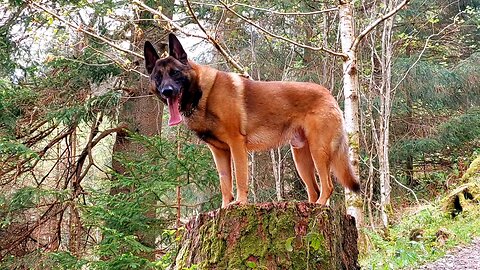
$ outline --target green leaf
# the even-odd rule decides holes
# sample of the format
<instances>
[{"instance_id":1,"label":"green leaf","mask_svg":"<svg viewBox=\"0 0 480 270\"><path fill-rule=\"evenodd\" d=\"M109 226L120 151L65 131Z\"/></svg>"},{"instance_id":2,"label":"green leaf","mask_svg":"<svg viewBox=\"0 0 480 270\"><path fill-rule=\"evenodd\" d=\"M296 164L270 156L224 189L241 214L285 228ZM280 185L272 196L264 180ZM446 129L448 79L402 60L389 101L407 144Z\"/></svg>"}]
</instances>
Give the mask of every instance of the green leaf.
<instances>
[{"instance_id":1,"label":"green leaf","mask_svg":"<svg viewBox=\"0 0 480 270\"><path fill-rule=\"evenodd\" d=\"M256 263L252 261L246 261L246 263L245 263L247 267L252 268L252 269L257 267Z\"/></svg>"},{"instance_id":2,"label":"green leaf","mask_svg":"<svg viewBox=\"0 0 480 270\"><path fill-rule=\"evenodd\" d=\"M293 251L292 241L296 238L295 237L292 237L288 238L285 242L285 247L286 251L291 252Z\"/></svg>"},{"instance_id":3,"label":"green leaf","mask_svg":"<svg viewBox=\"0 0 480 270\"><path fill-rule=\"evenodd\" d=\"M309 243L310 247L311 247L316 251L318 251L320 248L323 242L323 236L317 233L309 233L307 236L307 240Z\"/></svg>"}]
</instances>

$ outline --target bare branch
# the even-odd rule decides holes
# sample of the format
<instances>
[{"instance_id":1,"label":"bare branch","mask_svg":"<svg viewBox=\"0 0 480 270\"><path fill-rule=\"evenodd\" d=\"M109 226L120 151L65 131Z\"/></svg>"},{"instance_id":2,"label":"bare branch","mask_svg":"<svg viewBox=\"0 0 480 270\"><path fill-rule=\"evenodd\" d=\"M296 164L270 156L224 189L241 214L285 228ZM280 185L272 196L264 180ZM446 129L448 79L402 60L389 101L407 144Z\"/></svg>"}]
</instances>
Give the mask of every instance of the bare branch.
<instances>
[{"instance_id":1,"label":"bare branch","mask_svg":"<svg viewBox=\"0 0 480 270\"><path fill-rule=\"evenodd\" d=\"M177 23L164 14L160 11L152 8L147 5L143 2L139 0L132 0L132 2L138 6L143 8L153 14L158 16L159 17L168 24L165 28L165 29L169 31L176 30L188 36L197 37L197 38L206 39L206 37L198 35L192 34L182 28L182 26Z\"/></svg>"},{"instance_id":2,"label":"bare branch","mask_svg":"<svg viewBox=\"0 0 480 270\"><path fill-rule=\"evenodd\" d=\"M231 12L233 14L247 23L253 26L261 31L266 34L277 39L293 44L297 46L305 49L309 49L315 51L323 51L331 54L337 56L339 56L345 59L349 57L346 54L338 52L333 51L324 47L314 47L300 43L288 38L279 35L271 32L238 13L234 10L228 5L224 2L220 0L217 1L222 4L224 8Z\"/></svg>"},{"instance_id":3,"label":"bare branch","mask_svg":"<svg viewBox=\"0 0 480 270\"><path fill-rule=\"evenodd\" d=\"M188 0L186 0L187 6L190 13L197 24L202 31L203 31L206 36L208 41L210 41L225 58L231 64L245 76L245 77L250 78L250 76L243 66L242 66L233 59L217 41L210 35L208 33L205 29L201 24L195 14Z\"/></svg>"},{"instance_id":4,"label":"bare branch","mask_svg":"<svg viewBox=\"0 0 480 270\"><path fill-rule=\"evenodd\" d=\"M144 58L143 55L137 53L121 47L117 45L112 41L93 32L89 31L81 26L68 21L61 16L57 14L49 9L33 1L29 2L29 6L30 5L39 9L40 9L56 18L60 21L69 26L72 28L76 29L78 31L93 37L102 41L114 48L125 53L133 55L142 59Z\"/></svg>"},{"instance_id":5,"label":"bare branch","mask_svg":"<svg viewBox=\"0 0 480 270\"><path fill-rule=\"evenodd\" d=\"M337 11L339 7L335 7L323 10L307 12L282 12L265 8L258 7L242 3L234 3L229 5L230 8L234 8L236 6L241 6L256 10L262 11L278 15L289 16L304 16L320 14L333 11ZM216 7L222 7L222 5L218 5L214 4L197 2L191 2L194 4L207 6Z\"/></svg>"},{"instance_id":6,"label":"bare branch","mask_svg":"<svg viewBox=\"0 0 480 270\"><path fill-rule=\"evenodd\" d=\"M89 140L86 147L82 151L82 152L79 156L75 169L75 173L76 179L75 185L79 185L84 178L87 174L89 170L88 169L94 164L90 163L88 164L86 169L84 169L82 174L83 166L85 162L87 157L91 154L92 149L102 140L107 136L113 133L119 132L128 128L127 123L121 123L116 127L102 131L97 137L98 130L97 129L100 122L97 123L99 124L93 125ZM73 177L74 175L70 176Z\"/></svg>"},{"instance_id":7,"label":"bare branch","mask_svg":"<svg viewBox=\"0 0 480 270\"><path fill-rule=\"evenodd\" d=\"M130 68L129 65L131 64L127 63L121 63L120 61L109 54L103 51L97 49L91 46L89 46L90 49L112 60L113 62L114 63L121 68L126 72L132 72L136 73L141 76L145 78L149 78L147 77L149 76L133 68Z\"/></svg>"},{"instance_id":8,"label":"bare branch","mask_svg":"<svg viewBox=\"0 0 480 270\"><path fill-rule=\"evenodd\" d=\"M137 0L132 0L133 3L151 13L158 16L159 17L164 21L167 23L166 30L171 31L175 30L185 35L190 37L194 37L206 40L208 40L209 39L205 36L193 34L187 31L180 25L165 15L160 11L152 8L147 5L141 1Z\"/></svg>"},{"instance_id":9,"label":"bare branch","mask_svg":"<svg viewBox=\"0 0 480 270\"><path fill-rule=\"evenodd\" d=\"M189 2L186 1L188 9L192 16L195 21L205 35L205 36L196 35L192 34L185 30L178 24L158 10L153 9L141 1L139 0L132 0L133 3L143 8L153 14L158 16L167 23L166 29L170 31L176 30L188 36L192 36L204 39L208 41L213 44L218 51L222 54L227 61L229 63L246 77L250 77L248 73L246 72L245 68L232 58L220 44L210 35L208 33L203 27L198 20L191 7Z\"/></svg>"},{"instance_id":10,"label":"bare branch","mask_svg":"<svg viewBox=\"0 0 480 270\"><path fill-rule=\"evenodd\" d=\"M22 231L20 235L15 235L16 239L13 240L0 254L0 261L19 245L23 241L31 235L37 228L45 223L50 220L57 215L63 212L67 208L68 204L62 204L57 200L51 204L46 211L42 214L40 218L36 220L34 224ZM54 208L59 208L57 209Z\"/></svg>"},{"instance_id":11,"label":"bare branch","mask_svg":"<svg viewBox=\"0 0 480 270\"><path fill-rule=\"evenodd\" d=\"M454 20L453 22L446 26L438 32L430 35L427 38L424 45L417 58L410 67L409 67L401 78L392 89L391 91L394 92L400 85L405 79L409 73L416 65L419 62L427 48L429 43L432 38L438 36L448 29L449 28L457 23L456 19L459 15L463 13L464 12L459 12L459 13L455 15Z\"/></svg>"},{"instance_id":12,"label":"bare branch","mask_svg":"<svg viewBox=\"0 0 480 270\"><path fill-rule=\"evenodd\" d=\"M389 12L379 18L378 18L363 30L355 39L350 48L352 51L356 51L359 44L366 35L371 31L379 24L389 18L396 14L396 13L406 5L408 4L410 0L405 0Z\"/></svg>"},{"instance_id":13,"label":"bare branch","mask_svg":"<svg viewBox=\"0 0 480 270\"><path fill-rule=\"evenodd\" d=\"M60 133L55 136L47 145L43 147L43 149L37 152L37 157L33 156L33 155L18 162L16 166L10 166L5 169L3 167L0 171L0 176L4 175L11 172L16 169L17 171L16 175L18 176L24 172L29 170L30 168L34 168L40 161L45 155L47 151L74 131L77 125L73 125L67 129L67 128ZM28 163L34 159L33 163L28 166L28 170L24 168L24 165ZM0 183L0 187L1 186L8 183ZM44 136L46 137L48 135L48 134Z\"/></svg>"},{"instance_id":14,"label":"bare branch","mask_svg":"<svg viewBox=\"0 0 480 270\"><path fill-rule=\"evenodd\" d=\"M415 192L411 189L403 184L399 181L392 175L389 176L400 186L407 190L411 193L412 193L414 197L417 204L417 205L421 205L417 196Z\"/></svg>"}]
</instances>

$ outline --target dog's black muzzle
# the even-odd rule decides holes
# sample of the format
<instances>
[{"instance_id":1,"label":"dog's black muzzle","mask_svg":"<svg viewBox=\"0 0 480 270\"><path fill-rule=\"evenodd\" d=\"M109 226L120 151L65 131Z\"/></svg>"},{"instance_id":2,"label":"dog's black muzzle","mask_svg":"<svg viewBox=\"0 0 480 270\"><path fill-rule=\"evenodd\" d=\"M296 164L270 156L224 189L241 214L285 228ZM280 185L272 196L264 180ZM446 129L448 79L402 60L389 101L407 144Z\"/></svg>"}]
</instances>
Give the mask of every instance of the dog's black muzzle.
<instances>
[{"instance_id":1,"label":"dog's black muzzle","mask_svg":"<svg viewBox=\"0 0 480 270\"><path fill-rule=\"evenodd\" d=\"M163 87L160 91L160 93L163 97L167 98L170 98L174 96L175 92L174 88L171 86L167 86Z\"/></svg>"},{"instance_id":2,"label":"dog's black muzzle","mask_svg":"<svg viewBox=\"0 0 480 270\"><path fill-rule=\"evenodd\" d=\"M174 98L179 95L180 90L173 85L165 85L157 88L158 94L159 94L161 98L165 99Z\"/></svg>"}]
</instances>

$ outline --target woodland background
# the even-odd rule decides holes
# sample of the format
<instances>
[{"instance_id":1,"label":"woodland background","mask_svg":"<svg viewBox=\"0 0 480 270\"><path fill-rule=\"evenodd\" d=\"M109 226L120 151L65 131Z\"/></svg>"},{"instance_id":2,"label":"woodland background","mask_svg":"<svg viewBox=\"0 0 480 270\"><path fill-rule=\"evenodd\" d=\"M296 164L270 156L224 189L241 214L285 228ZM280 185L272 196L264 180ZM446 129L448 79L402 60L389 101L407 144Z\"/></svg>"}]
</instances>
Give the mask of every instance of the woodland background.
<instances>
[{"instance_id":1,"label":"woodland background","mask_svg":"<svg viewBox=\"0 0 480 270\"><path fill-rule=\"evenodd\" d=\"M160 51L166 51L166 36L171 30L176 32L194 60L220 69L248 73L254 80L289 80L317 82L328 87L344 108L342 56L331 52L341 50L339 5L344 1L241 1L225 3L221 1L127 1L117 0L39 1L3 0L0 11L0 269L78 269L85 265L89 269L165 269L170 263L181 224L197 213L217 209L221 201L214 164L207 148L183 127L164 127L163 105L147 92L142 55L144 40L151 40ZM381 22L361 40L357 52L359 119L358 161L363 193L356 204L365 219L361 225L369 239L365 253L378 250L381 237L388 242L388 230L412 209L427 205L459 184L460 178L474 158L480 155L480 0L436 1L410 1L393 16ZM295 170L288 147L250 155L250 201L255 203L282 200L306 200L306 192ZM395 0L353 1L352 6L356 35L401 2ZM343 191L338 186L331 205L340 211L345 208Z\"/></svg>"}]
</instances>

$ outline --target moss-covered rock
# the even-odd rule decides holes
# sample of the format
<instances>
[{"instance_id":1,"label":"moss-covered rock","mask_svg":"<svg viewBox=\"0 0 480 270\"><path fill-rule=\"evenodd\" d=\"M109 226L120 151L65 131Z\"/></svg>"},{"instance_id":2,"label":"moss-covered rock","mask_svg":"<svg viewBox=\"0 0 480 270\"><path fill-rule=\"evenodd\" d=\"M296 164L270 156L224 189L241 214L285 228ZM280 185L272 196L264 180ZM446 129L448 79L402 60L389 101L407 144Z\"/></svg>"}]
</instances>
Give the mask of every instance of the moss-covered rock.
<instances>
[{"instance_id":1,"label":"moss-covered rock","mask_svg":"<svg viewBox=\"0 0 480 270\"><path fill-rule=\"evenodd\" d=\"M467 170L462 177L462 181L465 183L466 182L475 182L480 183L480 155L474 159Z\"/></svg>"},{"instance_id":2,"label":"moss-covered rock","mask_svg":"<svg viewBox=\"0 0 480 270\"><path fill-rule=\"evenodd\" d=\"M462 178L462 180L465 184L458 187L449 193L442 201L442 208L445 212L450 214L454 217L465 210L468 209L471 204L478 204L480 201L480 155L472 162Z\"/></svg>"},{"instance_id":3,"label":"moss-covered rock","mask_svg":"<svg viewBox=\"0 0 480 270\"><path fill-rule=\"evenodd\" d=\"M219 210L199 215L187 224L181 245L173 269L179 269L188 268L195 264L199 269L338 269L358 269L357 260L358 256L357 241L357 233L353 217L332 212L330 208L308 203L284 202L286 203L270 203L259 205L248 205Z\"/></svg>"}]
</instances>

